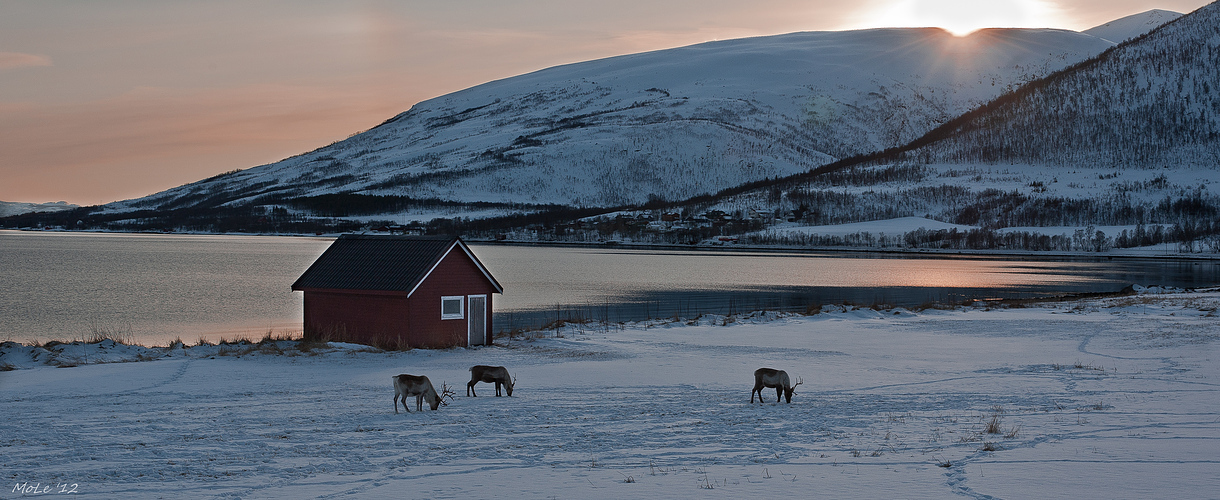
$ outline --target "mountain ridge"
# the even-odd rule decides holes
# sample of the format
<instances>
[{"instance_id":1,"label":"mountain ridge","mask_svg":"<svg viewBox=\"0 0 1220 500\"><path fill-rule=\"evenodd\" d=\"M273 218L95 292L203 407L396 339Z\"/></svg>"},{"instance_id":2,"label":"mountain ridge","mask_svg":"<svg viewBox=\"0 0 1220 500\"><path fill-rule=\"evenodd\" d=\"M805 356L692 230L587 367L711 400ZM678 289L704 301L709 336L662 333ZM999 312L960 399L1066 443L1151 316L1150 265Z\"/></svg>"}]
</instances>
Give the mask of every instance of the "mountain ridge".
<instances>
[{"instance_id":1,"label":"mountain ridge","mask_svg":"<svg viewBox=\"0 0 1220 500\"><path fill-rule=\"evenodd\" d=\"M1151 10L1123 17L1082 31L1084 33L1113 42L1117 44L1138 36L1166 23L1174 20L1184 15L1177 12L1160 9L1151 9Z\"/></svg>"},{"instance_id":2,"label":"mountain ridge","mask_svg":"<svg viewBox=\"0 0 1220 500\"><path fill-rule=\"evenodd\" d=\"M283 201L290 198L340 192L471 202L478 201L527 204L554 203L576 206L614 206L658 199L682 199L750 181L799 173L848 156L899 145L1003 91L1110 47L1110 42L1067 30L982 30L962 39L938 29L878 29L847 32L808 32L715 42L559 66L483 84L420 103L374 128L343 141L275 163L230 173L142 198L111 204L109 210L168 209L180 207Z\"/></svg>"}]
</instances>

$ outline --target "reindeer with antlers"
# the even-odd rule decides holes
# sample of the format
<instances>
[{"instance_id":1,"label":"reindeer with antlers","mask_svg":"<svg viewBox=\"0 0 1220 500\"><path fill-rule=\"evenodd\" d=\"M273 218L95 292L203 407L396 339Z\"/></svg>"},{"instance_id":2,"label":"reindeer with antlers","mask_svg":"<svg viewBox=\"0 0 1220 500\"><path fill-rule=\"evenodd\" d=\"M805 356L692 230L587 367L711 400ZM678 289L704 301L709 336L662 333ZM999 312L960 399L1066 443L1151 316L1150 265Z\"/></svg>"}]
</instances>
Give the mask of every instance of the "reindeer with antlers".
<instances>
[{"instance_id":1,"label":"reindeer with antlers","mask_svg":"<svg viewBox=\"0 0 1220 500\"><path fill-rule=\"evenodd\" d=\"M435 411L440 406L449 404L446 400L452 400L455 395L453 390L443 383L441 394L437 393L429 379L425 376L420 376L401 374L392 377L395 391L394 402L395 413L398 414L398 406L400 399L406 411L410 412L407 396L416 396L417 411L422 411L423 400L427 400L431 410Z\"/></svg>"},{"instance_id":2,"label":"reindeer with antlers","mask_svg":"<svg viewBox=\"0 0 1220 500\"><path fill-rule=\"evenodd\" d=\"M751 403L753 403L755 393L757 393L760 402L763 402L763 397L761 391L765 388L775 388L777 391L777 404L782 396L786 398L786 402L790 403L796 386L803 383L803 379L798 379L797 384L792 384L788 375L785 371L768 368L760 368L754 372L755 380L755 384L751 394Z\"/></svg>"}]
</instances>

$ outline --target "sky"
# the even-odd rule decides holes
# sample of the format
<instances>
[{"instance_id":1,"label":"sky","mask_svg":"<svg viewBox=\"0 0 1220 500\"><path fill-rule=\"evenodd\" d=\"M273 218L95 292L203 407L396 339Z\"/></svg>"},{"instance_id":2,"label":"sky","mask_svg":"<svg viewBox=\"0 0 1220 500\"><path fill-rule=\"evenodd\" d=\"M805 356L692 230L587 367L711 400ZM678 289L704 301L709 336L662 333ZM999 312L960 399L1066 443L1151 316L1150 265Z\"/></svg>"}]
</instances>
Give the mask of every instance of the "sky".
<instances>
[{"instance_id":1,"label":"sky","mask_svg":"<svg viewBox=\"0 0 1220 500\"><path fill-rule=\"evenodd\" d=\"M561 64L717 40L794 32L901 26L941 26L959 35L982 27L1046 27L1082 30L1131 14L1159 8L1187 14L1209 2L1202 0L759 0L512 0L358 0L339 2L320 0L0 0L0 200L14 202L67 202L86 206L142 196L225 172L270 163L332 143L368 129L426 99L483 83Z\"/></svg>"}]
</instances>

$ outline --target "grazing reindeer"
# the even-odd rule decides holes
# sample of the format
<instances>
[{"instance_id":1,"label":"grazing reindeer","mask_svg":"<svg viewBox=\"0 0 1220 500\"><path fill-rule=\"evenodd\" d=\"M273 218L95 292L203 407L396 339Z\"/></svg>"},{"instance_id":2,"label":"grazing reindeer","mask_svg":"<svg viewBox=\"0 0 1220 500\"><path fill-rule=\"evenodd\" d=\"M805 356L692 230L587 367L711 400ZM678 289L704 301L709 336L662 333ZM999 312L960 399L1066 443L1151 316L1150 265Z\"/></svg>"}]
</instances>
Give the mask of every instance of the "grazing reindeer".
<instances>
[{"instance_id":1,"label":"grazing reindeer","mask_svg":"<svg viewBox=\"0 0 1220 500\"><path fill-rule=\"evenodd\" d=\"M501 396L501 386L503 386L508 396L512 396L515 379L510 378L508 371L502 366L496 366L476 365L469 368L472 375L470 382L467 385L467 396L477 396L474 390L476 383L481 382L494 383L497 397Z\"/></svg>"},{"instance_id":2,"label":"grazing reindeer","mask_svg":"<svg viewBox=\"0 0 1220 500\"><path fill-rule=\"evenodd\" d=\"M761 392L763 388L775 388L777 391L777 404L782 396L786 397L786 402L790 403L795 387L802 384L804 380L800 380L795 384L791 384L789 376L785 371L768 368L760 368L754 372L755 380L755 384L751 394L751 403L753 403L755 393L757 393L760 402L764 402Z\"/></svg>"},{"instance_id":3,"label":"grazing reindeer","mask_svg":"<svg viewBox=\"0 0 1220 500\"><path fill-rule=\"evenodd\" d=\"M441 405L442 401L427 376L417 376L405 374L401 374L392 377L395 390L394 403L395 413L398 414L398 405L400 398L404 408L411 413L407 400L407 396L416 396L417 410L422 411L423 400L427 400L431 410L435 411Z\"/></svg>"}]
</instances>

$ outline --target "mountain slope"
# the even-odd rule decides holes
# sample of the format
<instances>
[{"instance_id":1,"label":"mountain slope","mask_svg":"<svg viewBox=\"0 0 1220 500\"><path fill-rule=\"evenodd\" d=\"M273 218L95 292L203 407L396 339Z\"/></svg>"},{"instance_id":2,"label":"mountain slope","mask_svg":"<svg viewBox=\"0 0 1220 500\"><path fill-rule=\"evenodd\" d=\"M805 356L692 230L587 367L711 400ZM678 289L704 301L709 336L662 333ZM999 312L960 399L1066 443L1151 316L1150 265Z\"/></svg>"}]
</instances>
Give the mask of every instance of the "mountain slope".
<instances>
[{"instance_id":1,"label":"mountain slope","mask_svg":"<svg viewBox=\"0 0 1220 500\"><path fill-rule=\"evenodd\" d=\"M1213 3L1085 62L1032 83L953 120L907 146L840 169L722 199L713 205L717 209L797 210L801 223L813 225L918 216L991 230L1046 227L1126 226L1142 236L1101 235L1088 231L1089 244L1071 240L1055 243L1025 235L1010 244L1026 249L1075 249L1150 244L1162 241L1203 242L1220 251L1220 200L1214 183L1220 178L1220 69L1220 3ZM990 231L971 244L989 248L1006 245ZM1167 231L1162 235L1145 237L1144 225Z\"/></svg>"},{"instance_id":2,"label":"mountain slope","mask_svg":"<svg viewBox=\"0 0 1220 500\"><path fill-rule=\"evenodd\" d=\"M1114 42L1119 43L1146 33L1168 22L1175 20L1182 15L1176 12L1158 9L1148 11L1121 18L1083 31L1083 33Z\"/></svg>"},{"instance_id":3,"label":"mountain slope","mask_svg":"<svg viewBox=\"0 0 1220 500\"><path fill-rule=\"evenodd\" d=\"M1086 34L1060 30L993 29L958 38L938 29L883 29L842 32L813 32L717 42L561 66L493 82L426 101L368 131L323 148L275 163L223 175L142 198L109 205L110 211L282 203L295 198L335 193L408 196L416 199L607 206L647 201L651 198L681 199L756 180L802 172L836 159L903 144L955 116L1022 83L1084 59L1113 45Z\"/></svg>"},{"instance_id":4,"label":"mountain slope","mask_svg":"<svg viewBox=\"0 0 1220 500\"><path fill-rule=\"evenodd\" d=\"M1220 162L1220 64L1220 4L1212 4L1065 73L1038 82L999 100L955 127L949 137L914 153L930 161L1030 162L1051 165L1086 165L1125 169L1134 168L1184 168L1196 166L1214 169Z\"/></svg>"}]
</instances>

